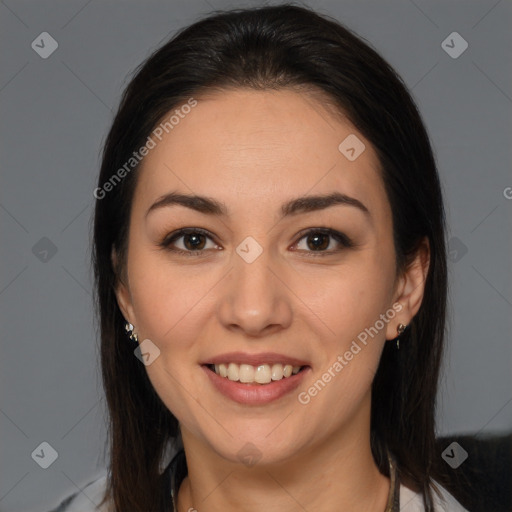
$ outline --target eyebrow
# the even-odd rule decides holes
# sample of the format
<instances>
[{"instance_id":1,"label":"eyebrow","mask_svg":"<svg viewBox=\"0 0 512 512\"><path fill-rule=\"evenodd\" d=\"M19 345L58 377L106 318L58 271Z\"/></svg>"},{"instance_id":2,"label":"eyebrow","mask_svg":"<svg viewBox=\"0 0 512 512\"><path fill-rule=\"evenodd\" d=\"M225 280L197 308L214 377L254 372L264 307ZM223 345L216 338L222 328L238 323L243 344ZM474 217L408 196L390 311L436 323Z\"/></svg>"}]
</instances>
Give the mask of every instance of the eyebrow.
<instances>
[{"instance_id":1,"label":"eyebrow","mask_svg":"<svg viewBox=\"0 0 512 512\"><path fill-rule=\"evenodd\" d=\"M339 192L335 192L327 195L316 195L304 196L294 199L288 201L281 206L281 218L298 214L321 210L337 205L343 205L355 207L361 211L369 218L372 218L368 209L360 200ZM209 197L171 192L161 197L154 203L150 207L146 213L146 217L151 212L161 208L180 205L204 214L220 216L230 216L229 211L224 203Z\"/></svg>"}]
</instances>

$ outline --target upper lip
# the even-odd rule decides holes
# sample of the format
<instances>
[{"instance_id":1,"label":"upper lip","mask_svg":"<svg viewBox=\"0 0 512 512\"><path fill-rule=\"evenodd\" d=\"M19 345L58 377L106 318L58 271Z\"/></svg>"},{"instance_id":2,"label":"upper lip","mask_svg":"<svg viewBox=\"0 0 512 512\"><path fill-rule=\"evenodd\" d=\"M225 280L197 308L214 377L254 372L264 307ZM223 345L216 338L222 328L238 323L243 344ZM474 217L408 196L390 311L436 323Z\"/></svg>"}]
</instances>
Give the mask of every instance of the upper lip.
<instances>
[{"instance_id":1,"label":"upper lip","mask_svg":"<svg viewBox=\"0 0 512 512\"><path fill-rule=\"evenodd\" d=\"M234 363L239 364L246 364L254 366L265 364L286 364L294 366L305 366L309 364L306 361L293 357L273 352L267 352L255 354L250 354L242 352L230 352L211 357L202 363L206 365L211 364Z\"/></svg>"}]
</instances>

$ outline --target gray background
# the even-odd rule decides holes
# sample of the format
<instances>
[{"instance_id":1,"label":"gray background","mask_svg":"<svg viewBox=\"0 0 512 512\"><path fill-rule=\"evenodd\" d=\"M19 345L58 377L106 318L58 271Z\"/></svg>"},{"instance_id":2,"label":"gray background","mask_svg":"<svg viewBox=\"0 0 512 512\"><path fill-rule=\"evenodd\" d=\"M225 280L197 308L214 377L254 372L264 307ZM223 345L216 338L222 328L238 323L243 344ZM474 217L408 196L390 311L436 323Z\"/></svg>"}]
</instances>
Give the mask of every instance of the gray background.
<instances>
[{"instance_id":1,"label":"gray background","mask_svg":"<svg viewBox=\"0 0 512 512\"><path fill-rule=\"evenodd\" d=\"M2 59L0 80L2 181L0 201L1 246L0 303L2 314L1 397L0 420L1 443L0 510L4 512L45 510L92 479L106 466L102 454L105 435L104 404L100 383L92 309L89 236L100 149L129 73L178 28L215 9L253 5L260 2L196 1L122 1L78 0L37 2L6 0L0 2L0 16ZM512 427L511 344L511 230L512 196L511 156L512 128L512 6L510 1L358 1L310 1L310 6L335 17L367 39L396 68L411 89L423 115L433 143L446 196L451 253L451 314L450 344L440 396L438 419L440 433L496 433ZM48 59L42 59L30 45L45 30L57 40L59 47ZM30 455L45 440L58 452L58 459L47 469L42 469ZM470 44L467 50L455 60L440 45L455 30Z\"/></svg>"}]
</instances>

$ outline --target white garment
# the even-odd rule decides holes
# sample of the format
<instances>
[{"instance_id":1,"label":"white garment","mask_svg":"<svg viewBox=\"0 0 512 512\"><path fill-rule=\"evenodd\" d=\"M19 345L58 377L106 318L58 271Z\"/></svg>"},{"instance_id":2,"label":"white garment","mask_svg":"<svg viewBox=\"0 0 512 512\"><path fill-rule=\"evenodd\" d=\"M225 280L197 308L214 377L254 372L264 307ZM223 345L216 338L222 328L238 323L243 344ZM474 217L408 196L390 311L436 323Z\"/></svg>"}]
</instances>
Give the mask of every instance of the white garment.
<instances>
[{"instance_id":1,"label":"white garment","mask_svg":"<svg viewBox=\"0 0 512 512\"><path fill-rule=\"evenodd\" d=\"M106 508L96 508L102 499L106 484L106 473L92 482L76 495L72 501L63 507L59 507L50 512L106 512ZM421 494L413 491L401 484L400 487L400 512L424 512L423 500ZM438 484L436 484L442 494L443 498L441 500L435 491L432 492L434 500L435 508L436 512L467 512L448 491Z\"/></svg>"},{"instance_id":2,"label":"white garment","mask_svg":"<svg viewBox=\"0 0 512 512\"><path fill-rule=\"evenodd\" d=\"M436 487L442 492L442 500L434 490L432 490L433 499L436 512L468 512L445 488L436 483ZM402 484L400 487L400 512L424 512L425 508L424 508L422 495L415 492Z\"/></svg>"}]
</instances>

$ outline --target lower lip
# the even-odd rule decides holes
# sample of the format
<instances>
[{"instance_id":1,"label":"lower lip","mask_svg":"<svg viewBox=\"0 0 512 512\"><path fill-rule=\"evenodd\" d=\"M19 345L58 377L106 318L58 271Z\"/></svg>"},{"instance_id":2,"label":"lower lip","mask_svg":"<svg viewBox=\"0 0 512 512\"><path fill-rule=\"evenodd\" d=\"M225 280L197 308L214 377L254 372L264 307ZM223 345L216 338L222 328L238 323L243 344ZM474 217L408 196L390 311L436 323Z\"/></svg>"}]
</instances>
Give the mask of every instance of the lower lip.
<instances>
[{"instance_id":1,"label":"lower lip","mask_svg":"<svg viewBox=\"0 0 512 512\"><path fill-rule=\"evenodd\" d=\"M310 369L308 366L298 373L267 384L247 384L236 381L232 381L225 377L221 377L207 367L203 365L202 368L206 373L208 377L217 390L225 396L238 403L250 405L263 405L274 401L294 391L300 384Z\"/></svg>"}]
</instances>

